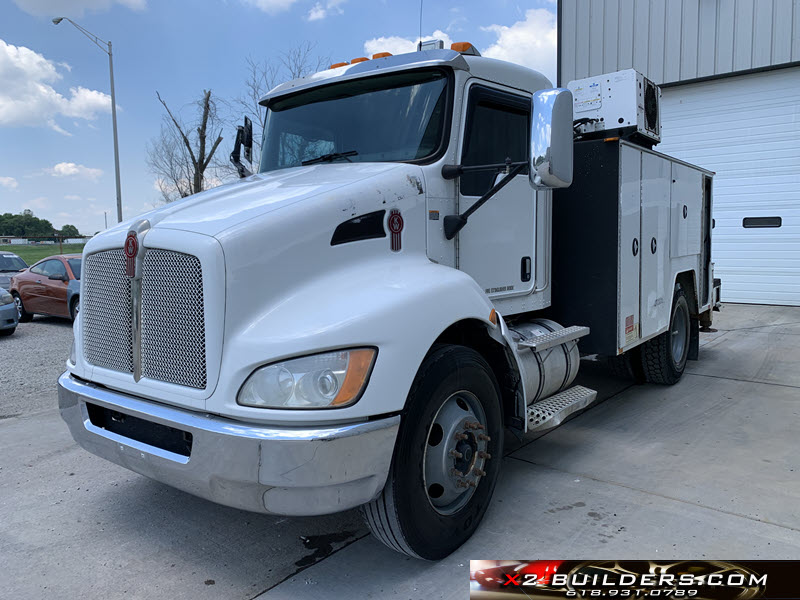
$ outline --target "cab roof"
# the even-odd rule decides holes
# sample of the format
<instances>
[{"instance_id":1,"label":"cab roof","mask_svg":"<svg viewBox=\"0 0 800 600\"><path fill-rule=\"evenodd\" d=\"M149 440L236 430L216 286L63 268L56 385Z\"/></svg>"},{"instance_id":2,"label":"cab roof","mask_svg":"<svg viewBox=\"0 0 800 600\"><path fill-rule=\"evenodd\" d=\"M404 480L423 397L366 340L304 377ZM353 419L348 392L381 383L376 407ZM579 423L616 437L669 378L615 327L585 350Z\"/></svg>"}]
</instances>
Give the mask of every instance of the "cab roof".
<instances>
[{"instance_id":1,"label":"cab roof","mask_svg":"<svg viewBox=\"0 0 800 600\"><path fill-rule=\"evenodd\" d=\"M328 83L351 80L363 77L418 68L441 66L466 71L477 77L529 92L551 87L550 81L541 73L520 65L485 57L465 54L449 49L432 49L363 61L322 71L278 85L260 99L259 103L264 106L272 99Z\"/></svg>"}]
</instances>

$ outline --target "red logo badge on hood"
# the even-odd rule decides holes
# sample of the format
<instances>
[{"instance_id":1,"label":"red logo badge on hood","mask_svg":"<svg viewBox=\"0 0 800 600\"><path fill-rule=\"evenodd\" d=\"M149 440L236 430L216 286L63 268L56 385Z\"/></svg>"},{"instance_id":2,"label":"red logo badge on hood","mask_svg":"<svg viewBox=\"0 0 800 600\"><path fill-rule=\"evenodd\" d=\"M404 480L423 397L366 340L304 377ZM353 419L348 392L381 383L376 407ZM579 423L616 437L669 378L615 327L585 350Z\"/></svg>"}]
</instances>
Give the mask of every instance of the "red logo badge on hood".
<instances>
[{"instance_id":1,"label":"red logo badge on hood","mask_svg":"<svg viewBox=\"0 0 800 600\"><path fill-rule=\"evenodd\" d=\"M135 277L135 260L138 253L138 241L136 231L129 231L124 245L124 252L126 260L126 276L131 278Z\"/></svg>"},{"instance_id":2,"label":"red logo badge on hood","mask_svg":"<svg viewBox=\"0 0 800 600\"><path fill-rule=\"evenodd\" d=\"M391 250L396 252L400 251L402 242L401 239L401 233L404 226L404 222L400 211L396 209L391 209L388 220L388 225L391 235Z\"/></svg>"}]
</instances>

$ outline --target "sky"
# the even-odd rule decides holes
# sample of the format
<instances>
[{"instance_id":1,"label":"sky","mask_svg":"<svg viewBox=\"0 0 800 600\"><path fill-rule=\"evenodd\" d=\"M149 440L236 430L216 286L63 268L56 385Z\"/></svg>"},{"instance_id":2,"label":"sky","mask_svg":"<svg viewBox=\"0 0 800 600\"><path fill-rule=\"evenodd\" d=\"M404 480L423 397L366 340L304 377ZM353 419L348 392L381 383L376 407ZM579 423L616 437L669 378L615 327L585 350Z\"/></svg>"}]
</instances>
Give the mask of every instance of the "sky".
<instances>
[{"instance_id":1,"label":"sky","mask_svg":"<svg viewBox=\"0 0 800 600\"><path fill-rule=\"evenodd\" d=\"M256 61L277 59L282 53L307 41L315 45L315 52L336 62L384 51L398 54L413 51L420 32L420 3L383 0L0 0L0 213L32 210L36 216L50 220L57 229L68 223L89 235L105 228L104 212L110 227L117 222L108 56L66 20L57 26L50 20L65 15L105 41L112 41L120 156L123 215L127 220L160 204L156 178L146 164L146 145L159 134L164 111L156 96L156 90L172 108L191 116L191 104L207 89L229 101L244 92L248 56ZM422 38L471 42L483 55L519 63L541 71L554 82L556 66L556 0L469 0L450 2L422 0ZM234 132L231 124L219 151L229 155Z\"/></svg>"}]
</instances>

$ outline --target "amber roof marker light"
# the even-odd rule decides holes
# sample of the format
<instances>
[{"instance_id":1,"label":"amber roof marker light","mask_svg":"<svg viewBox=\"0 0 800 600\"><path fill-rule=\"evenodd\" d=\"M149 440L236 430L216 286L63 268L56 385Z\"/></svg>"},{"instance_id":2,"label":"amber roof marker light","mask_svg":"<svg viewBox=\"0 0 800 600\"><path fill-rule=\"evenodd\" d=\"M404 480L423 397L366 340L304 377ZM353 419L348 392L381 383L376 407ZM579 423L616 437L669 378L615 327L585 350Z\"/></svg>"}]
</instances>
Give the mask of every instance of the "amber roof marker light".
<instances>
[{"instance_id":1,"label":"amber roof marker light","mask_svg":"<svg viewBox=\"0 0 800 600\"><path fill-rule=\"evenodd\" d=\"M481 56L480 52L469 42L456 42L451 45L451 50L467 55Z\"/></svg>"}]
</instances>

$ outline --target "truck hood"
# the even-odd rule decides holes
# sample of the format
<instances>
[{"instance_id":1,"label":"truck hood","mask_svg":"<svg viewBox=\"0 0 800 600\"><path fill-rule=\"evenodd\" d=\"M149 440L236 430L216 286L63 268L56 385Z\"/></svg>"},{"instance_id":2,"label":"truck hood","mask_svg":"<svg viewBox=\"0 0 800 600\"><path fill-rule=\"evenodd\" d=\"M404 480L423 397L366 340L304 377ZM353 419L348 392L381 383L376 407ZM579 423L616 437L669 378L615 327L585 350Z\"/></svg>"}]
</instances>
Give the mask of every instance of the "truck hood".
<instances>
[{"instance_id":1,"label":"truck hood","mask_svg":"<svg viewBox=\"0 0 800 600\"><path fill-rule=\"evenodd\" d=\"M362 188L354 185L369 179L406 166L396 163L334 163L292 168L254 175L244 179L199 193L139 216L136 220L147 219L153 228L168 228L195 232L214 236L234 226L304 200L348 186L353 186L355 191ZM133 221L126 221L108 232L126 232Z\"/></svg>"}]
</instances>

